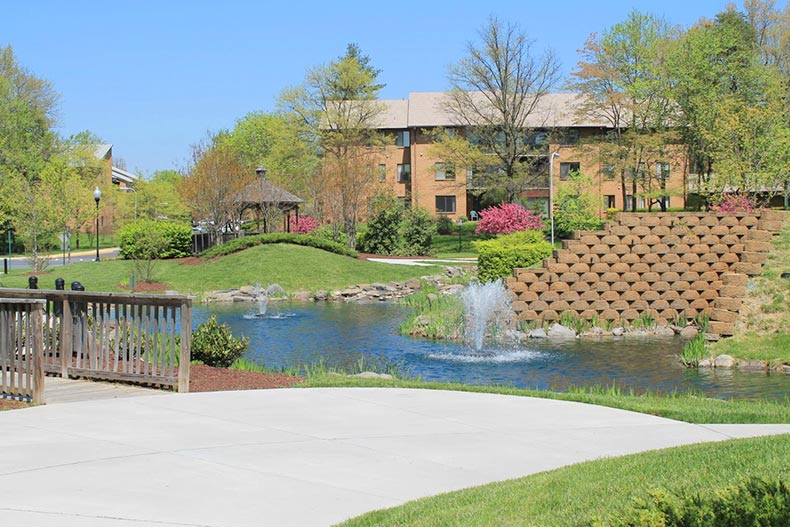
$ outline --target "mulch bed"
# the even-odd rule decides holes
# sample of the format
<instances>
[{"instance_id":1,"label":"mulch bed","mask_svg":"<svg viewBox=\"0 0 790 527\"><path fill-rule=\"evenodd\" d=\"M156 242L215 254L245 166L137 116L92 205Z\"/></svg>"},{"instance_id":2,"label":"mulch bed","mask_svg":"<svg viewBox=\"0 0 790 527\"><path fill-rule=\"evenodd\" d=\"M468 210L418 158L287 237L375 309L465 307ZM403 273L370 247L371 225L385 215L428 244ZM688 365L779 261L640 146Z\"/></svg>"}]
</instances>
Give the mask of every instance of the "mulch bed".
<instances>
[{"instance_id":1,"label":"mulch bed","mask_svg":"<svg viewBox=\"0 0 790 527\"><path fill-rule=\"evenodd\" d=\"M285 374L252 372L212 367L200 364L193 364L190 369L190 392L197 392L281 388L289 387L303 382L304 378Z\"/></svg>"},{"instance_id":2,"label":"mulch bed","mask_svg":"<svg viewBox=\"0 0 790 527\"><path fill-rule=\"evenodd\" d=\"M0 411L5 410L9 410L23 408L32 407L32 404L12 399L0 398Z\"/></svg>"},{"instance_id":3,"label":"mulch bed","mask_svg":"<svg viewBox=\"0 0 790 527\"><path fill-rule=\"evenodd\" d=\"M137 282L134 287L133 292L163 292L168 289L168 285L164 283L154 282ZM129 290L129 287L127 285L119 284L118 287L124 290Z\"/></svg>"}]
</instances>

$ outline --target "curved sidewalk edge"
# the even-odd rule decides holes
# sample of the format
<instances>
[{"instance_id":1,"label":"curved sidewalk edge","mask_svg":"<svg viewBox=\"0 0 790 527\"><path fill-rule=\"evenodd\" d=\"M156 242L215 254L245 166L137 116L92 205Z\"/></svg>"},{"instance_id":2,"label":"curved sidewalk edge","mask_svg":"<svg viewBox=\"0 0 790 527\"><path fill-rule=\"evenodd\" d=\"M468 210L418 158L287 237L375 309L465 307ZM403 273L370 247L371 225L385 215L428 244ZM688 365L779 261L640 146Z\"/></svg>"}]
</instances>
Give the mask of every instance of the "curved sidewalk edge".
<instances>
[{"instance_id":1,"label":"curved sidewalk edge","mask_svg":"<svg viewBox=\"0 0 790 527\"><path fill-rule=\"evenodd\" d=\"M495 481L522 476L583 461L705 441L790 432L790 425L694 425L637 413L577 403L523 397L429 390L334 388L197 393L84 402L0 413L0 448L7 453L0 468L0 519L3 523L36 526L117 526L186 525L195 526L330 525L368 511L397 505L413 499Z\"/></svg>"}]
</instances>

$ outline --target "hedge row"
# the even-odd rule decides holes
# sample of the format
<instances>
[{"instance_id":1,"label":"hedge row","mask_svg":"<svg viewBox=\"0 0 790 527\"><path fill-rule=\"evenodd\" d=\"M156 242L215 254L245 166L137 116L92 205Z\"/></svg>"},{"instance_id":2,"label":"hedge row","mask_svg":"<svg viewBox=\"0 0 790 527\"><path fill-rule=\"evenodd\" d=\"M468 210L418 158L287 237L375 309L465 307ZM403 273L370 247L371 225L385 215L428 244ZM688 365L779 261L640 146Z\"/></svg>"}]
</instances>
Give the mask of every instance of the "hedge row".
<instances>
[{"instance_id":1,"label":"hedge row","mask_svg":"<svg viewBox=\"0 0 790 527\"><path fill-rule=\"evenodd\" d=\"M200 255L204 258L211 258L230 254L244 250L257 245L283 243L311 247L323 250L344 256L357 257L358 253L350 249L343 245L327 239L315 236L289 233L272 233L259 235L242 237L208 249Z\"/></svg>"},{"instance_id":2,"label":"hedge row","mask_svg":"<svg viewBox=\"0 0 790 527\"><path fill-rule=\"evenodd\" d=\"M544 239L544 234L540 231L529 230L516 232L511 234L503 235L491 240L476 241L472 243L478 251L478 277L481 282L492 281L510 276L514 268L531 266L551 256L553 252L553 246Z\"/></svg>"},{"instance_id":3,"label":"hedge row","mask_svg":"<svg viewBox=\"0 0 790 527\"><path fill-rule=\"evenodd\" d=\"M192 231L189 224L163 221L145 220L140 220L126 225L119 229L118 233L120 249L120 256L125 259L165 259L186 257L191 254Z\"/></svg>"}]
</instances>

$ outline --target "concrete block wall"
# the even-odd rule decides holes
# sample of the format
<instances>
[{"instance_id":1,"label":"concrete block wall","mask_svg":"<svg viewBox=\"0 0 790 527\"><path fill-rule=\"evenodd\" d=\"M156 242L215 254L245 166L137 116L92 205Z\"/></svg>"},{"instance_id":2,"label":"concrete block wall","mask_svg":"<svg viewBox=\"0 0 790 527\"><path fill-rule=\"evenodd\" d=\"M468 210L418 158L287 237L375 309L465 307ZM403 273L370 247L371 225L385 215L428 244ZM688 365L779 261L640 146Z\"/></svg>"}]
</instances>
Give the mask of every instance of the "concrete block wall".
<instances>
[{"instance_id":1,"label":"concrete block wall","mask_svg":"<svg viewBox=\"0 0 790 527\"><path fill-rule=\"evenodd\" d=\"M513 299L513 309L518 319L538 322L556 320L567 313L585 319L597 318L626 323L648 314L661 323L671 322L680 316L691 319L703 313L710 316L709 332L721 335L732 335L749 276L759 274L770 249L772 236L782 229L783 213L777 210L751 213L621 213L602 230L578 232L538 268L515 269L507 284Z\"/></svg>"}]
</instances>

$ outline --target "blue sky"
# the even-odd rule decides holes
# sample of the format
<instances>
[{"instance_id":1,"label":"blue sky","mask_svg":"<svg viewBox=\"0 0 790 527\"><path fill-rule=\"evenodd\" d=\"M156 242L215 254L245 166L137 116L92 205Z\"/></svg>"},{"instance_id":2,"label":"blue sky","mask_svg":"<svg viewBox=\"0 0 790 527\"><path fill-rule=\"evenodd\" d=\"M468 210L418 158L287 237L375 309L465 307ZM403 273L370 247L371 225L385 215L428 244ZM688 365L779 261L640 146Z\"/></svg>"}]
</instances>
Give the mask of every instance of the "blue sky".
<instances>
[{"instance_id":1,"label":"blue sky","mask_svg":"<svg viewBox=\"0 0 790 527\"><path fill-rule=\"evenodd\" d=\"M150 176L154 170L183 167L191 145L211 131L232 127L236 120L251 111L274 111L277 97L284 87L300 84L308 67L325 63L343 54L347 43L356 42L382 72L383 98L405 98L410 91L437 91L447 89L447 66L457 61L490 15L518 24L535 41L536 49L552 48L561 60L564 74L572 71L587 37L622 21L633 8L663 16L672 23L689 26L702 17L711 18L726 7L728 0L667 0L660 2L611 0L596 2L573 0L553 2L527 0L480 2L432 0L399 0L382 3L355 1L342 2L178 1L61 1L7 2L0 18L0 45L12 45L20 63L36 75L50 80L61 95L60 130L66 135L88 129L114 146L114 156L125 158L128 168Z\"/></svg>"}]
</instances>

